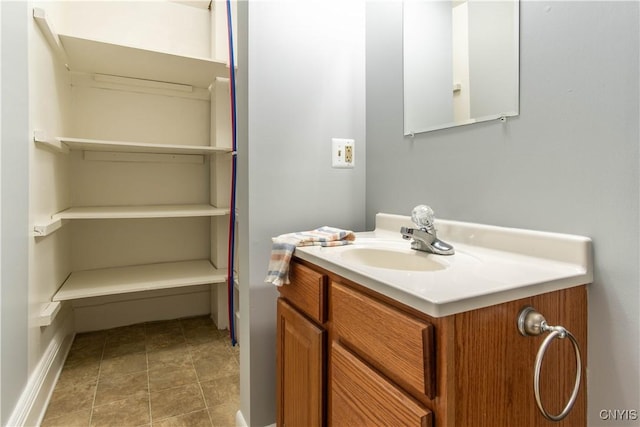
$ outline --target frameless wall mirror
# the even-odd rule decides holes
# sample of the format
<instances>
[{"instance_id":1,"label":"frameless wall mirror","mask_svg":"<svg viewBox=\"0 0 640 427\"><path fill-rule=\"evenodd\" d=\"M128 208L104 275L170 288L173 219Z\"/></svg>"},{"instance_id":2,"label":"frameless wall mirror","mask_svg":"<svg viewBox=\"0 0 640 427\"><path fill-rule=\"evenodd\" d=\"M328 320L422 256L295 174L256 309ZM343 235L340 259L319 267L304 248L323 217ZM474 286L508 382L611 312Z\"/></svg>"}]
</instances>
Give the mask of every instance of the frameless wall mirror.
<instances>
[{"instance_id":1,"label":"frameless wall mirror","mask_svg":"<svg viewBox=\"0 0 640 427\"><path fill-rule=\"evenodd\" d=\"M406 135L518 115L519 97L519 0L403 0L403 68L404 90L404 134Z\"/></svg>"}]
</instances>

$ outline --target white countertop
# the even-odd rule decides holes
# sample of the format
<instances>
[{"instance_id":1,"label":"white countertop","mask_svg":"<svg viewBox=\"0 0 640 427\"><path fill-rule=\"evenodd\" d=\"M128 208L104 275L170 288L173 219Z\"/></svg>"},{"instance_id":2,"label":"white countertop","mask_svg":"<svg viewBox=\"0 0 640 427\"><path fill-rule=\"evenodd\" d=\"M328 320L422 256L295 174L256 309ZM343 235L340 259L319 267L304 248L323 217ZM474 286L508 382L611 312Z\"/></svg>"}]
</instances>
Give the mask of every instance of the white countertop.
<instances>
[{"instance_id":1,"label":"white countertop","mask_svg":"<svg viewBox=\"0 0 640 427\"><path fill-rule=\"evenodd\" d=\"M296 248L296 256L421 311L433 317L440 317L593 282L593 277L591 240L587 237L492 226L454 221L436 220L438 238L454 246L455 254L448 256L430 254L410 249L410 240L403 240L399 231L401 226L413 226L409 217L389 214L377 214L375 231L356 233L354 244L335 247L310 246ZM401 270L368 265L352 262L346 252L358 248L366 248L390 250L411 257L423 257L443 267L433 271Z\"/></svg>"}]
</instances>

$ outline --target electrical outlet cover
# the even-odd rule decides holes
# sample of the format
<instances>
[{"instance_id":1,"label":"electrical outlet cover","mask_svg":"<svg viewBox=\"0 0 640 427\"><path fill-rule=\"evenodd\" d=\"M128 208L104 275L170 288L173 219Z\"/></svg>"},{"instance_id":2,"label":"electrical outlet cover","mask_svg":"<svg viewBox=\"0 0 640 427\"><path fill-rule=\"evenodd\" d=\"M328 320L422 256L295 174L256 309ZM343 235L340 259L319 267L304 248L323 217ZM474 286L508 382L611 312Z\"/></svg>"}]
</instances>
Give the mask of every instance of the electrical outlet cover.
<instances>
[{"instance_id":1,"label":"electrical outlet cover","mask_svg":"<svg viewBox=\"0 0 640 427\"><path fill-rule=\"evenodd\" d=\"M332 167L337 168L353 168L355 164L354 139L332 138Z\"/></svg>"}]
</instances>

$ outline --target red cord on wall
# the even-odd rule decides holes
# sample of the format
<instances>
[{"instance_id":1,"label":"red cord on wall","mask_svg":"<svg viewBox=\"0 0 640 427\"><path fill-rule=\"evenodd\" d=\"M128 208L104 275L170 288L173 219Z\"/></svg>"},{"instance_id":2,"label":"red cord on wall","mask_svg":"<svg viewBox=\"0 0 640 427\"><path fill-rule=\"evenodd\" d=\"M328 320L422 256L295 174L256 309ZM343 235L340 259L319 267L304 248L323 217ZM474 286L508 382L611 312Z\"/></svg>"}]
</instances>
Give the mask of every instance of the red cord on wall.
<instances>
[{"instance_id":1,"label":"red cord on wall","mask_svg":"<svg viewBox=\"0 0 640 427\"><path fill-rule=\"evenodd\" d=\"M237 343L235 326L234 297L234 264L235 242L236 220L236 177L237 155L236 103L235 82L235 66L233 44L232 13L230 0L226 0L227 14L229 55L230 97L232 136L232 150L231 183L230 208L229 225L228 258L227 266L228 314L229 320L230 338L233 346Z\"/></svg>"}]
</instances>

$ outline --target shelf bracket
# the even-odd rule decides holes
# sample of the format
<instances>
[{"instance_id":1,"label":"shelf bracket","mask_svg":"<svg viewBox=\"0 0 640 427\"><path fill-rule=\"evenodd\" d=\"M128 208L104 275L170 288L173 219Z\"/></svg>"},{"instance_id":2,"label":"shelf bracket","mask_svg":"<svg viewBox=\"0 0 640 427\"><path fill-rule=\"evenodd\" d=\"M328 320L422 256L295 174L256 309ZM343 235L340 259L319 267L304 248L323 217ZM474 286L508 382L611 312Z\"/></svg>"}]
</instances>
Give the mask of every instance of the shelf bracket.
<instances>
[{"instance_id":1,"label":"shelf bracket","mask_svg":"<svg viewBox=\"0 0 640 427\"><path fill-rule=\"evenodd\" d=\"M65 51L56 32L54 30L46 15L45 10L41 8L33 8L33 16L43 35L54 52L65 66L67 70L71 70L68 65L69 62Z\"/></svg>"},{"instance_id":2,"label":"shelf bracket","mask_svg":"<svg viewBox=\"0 0 640 427\"><path fill-rule=\"evenodd\" d=\"M45 224L35 225L33 229L34 237L44 237L49 235L56 231L64 225L64 221L61 219L52 219L51 221Z\"/></svg>"},{"instance_id":3,"label":"shelf bracket","mask_svg":"<svg viewBox=\"0 0 640 427\"><path fill-rule=\"evenodd\" d=\"M45 132L36 130L33 137L34 143L43 148L45 148L57 153L69 154L69 150L68 146L62 142L59 138L48 138Z\"/></svg>"},{"instance_id":4,"label":"shelf bracket","mask_svg":"<svg viewBox=\"0 0 640 427\"><path fill-rule=\"evenodd\" d=\"M43 327L51 325L53 321L59 312L61 307L61 302L57 301L53 301L55 302L50 302L43 305L41 309L40 314L38 318L38 326Z\"/></svg>"}]
</instances>

